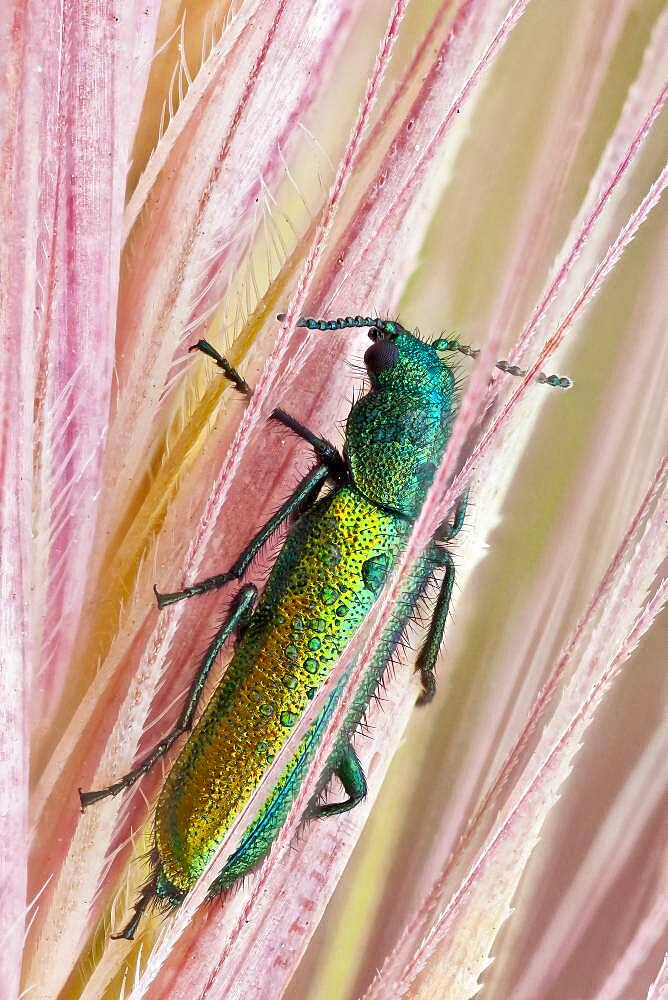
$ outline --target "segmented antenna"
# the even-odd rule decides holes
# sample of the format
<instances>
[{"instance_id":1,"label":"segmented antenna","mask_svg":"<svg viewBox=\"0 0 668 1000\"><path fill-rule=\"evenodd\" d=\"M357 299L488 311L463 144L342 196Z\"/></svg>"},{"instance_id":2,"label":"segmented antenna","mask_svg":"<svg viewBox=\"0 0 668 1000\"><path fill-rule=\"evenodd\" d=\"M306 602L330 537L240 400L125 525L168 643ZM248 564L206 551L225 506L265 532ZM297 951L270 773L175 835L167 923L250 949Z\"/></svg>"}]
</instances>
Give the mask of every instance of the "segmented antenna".
<instances>
[{"instance_id":1,"label":"segmented antenna","mask_svg":"<svg viewBox=\"0 0 668 1000\"><path fill-rule=\"evenodd\" d=\"M361 328L372 327L388 333L397 333L404 330L401 324L376 317L366 317L358 315L338 318L331 320L322 320L306 317L301 317L296 324L298 327L323 331L353 328ZM276 318L281 322L285 321L286 313L279 313Z\"/></svg>"},{"instance_id":2,"label":"segmented antenna","mask_svg":"<svg viewBox=\"0 0 668 1000\"><path fill-rule=\"evenodd\" d=\"M393 334L403 331L408 332L401 324L376 317L366 317L358 315L326 320L304 317L298 320L296 326L313 330L326 331L353 328L373 327L381 331ZM481 352L454 339L438 338L430 345L438 351L459 353L476 360ZM573 383L570 378L557 375L548 375L540 371L534 378L535 382L562 389L570 389ZM524 377L528 372L515 365L511 365L505 360L496 361L496 367L506 373L516 377ZM281 322L285 321L286 313L279 313L276 318Z\"/></svg>"},{"instance_id":3,"label":"segmented antenna","mask_svg":"<svg viewBox=\"0 0 668 1000\"><path fill-rule=\"evenodd\" d=\"M432 342L432 346L439 351L456 352L476 360L480 355L480 350L461 343L455 339L438 338ZM534 378L535 382L562 389L570 389L573 383L570 378L557 375L547 375L540 371ZM502 371L516 377L526 377L527 371L515 365L510 365L506 360L499 360L495 366Z\"/></svg>"}]
</instances>

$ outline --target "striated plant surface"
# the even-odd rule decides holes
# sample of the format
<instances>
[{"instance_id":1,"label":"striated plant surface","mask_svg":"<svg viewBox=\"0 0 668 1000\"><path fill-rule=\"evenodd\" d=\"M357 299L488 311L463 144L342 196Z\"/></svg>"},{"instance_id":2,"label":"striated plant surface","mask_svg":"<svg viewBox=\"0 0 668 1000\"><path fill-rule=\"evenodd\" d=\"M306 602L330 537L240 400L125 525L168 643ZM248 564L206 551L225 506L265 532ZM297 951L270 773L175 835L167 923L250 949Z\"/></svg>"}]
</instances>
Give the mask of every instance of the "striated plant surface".
<instances>
[{"instance_id":1,"label":"striated plant surface","mask_svg":"<svg viewBox=\"0 0 668 1000\"><path fill-rule=\"evenodd\" d=\"M9 0L0 10L0 322L5 342L0 374L0 558L0 997L323 1000L487 997L493 1000L655 1000L668 994L665 677L668 516L666 130L668 12L659 0L246 0L70 0L62 5ZM295 325L300 315L334 315L389 314L433 337L444 331L482 349L478 360L456 362L463 390L453 435L402 560L369 621L334 668L332 680L351 668L351 679L296 804L265 866L219 903L206 903L205 892L328 693L321 690L197 887L175 913L146 919L134 942L112 940L144 879L160 768L126 793L80 813L77 789L108 785L169 730L201 653L234 591L212 594L157 612L152 586L167 590L225 568L310 465L309 450L266 418L278 404L339 444L340 424L361 384L365 333L310 334ZM367 801L349 814L299 828L299 819L410 565L466 485L471 497L466 525L454 548L458 582L433 705L418 711L410 651L393 669L356 745L370 782ZM248 406L188 347L204 335L256 386ZM563 394L534 383L538 371L568 373L575 388ZM276 549L270 545L247 578L261 583ZM527 374L514 380L492 366L507 357Z\"/></svg>"}]
</instances>

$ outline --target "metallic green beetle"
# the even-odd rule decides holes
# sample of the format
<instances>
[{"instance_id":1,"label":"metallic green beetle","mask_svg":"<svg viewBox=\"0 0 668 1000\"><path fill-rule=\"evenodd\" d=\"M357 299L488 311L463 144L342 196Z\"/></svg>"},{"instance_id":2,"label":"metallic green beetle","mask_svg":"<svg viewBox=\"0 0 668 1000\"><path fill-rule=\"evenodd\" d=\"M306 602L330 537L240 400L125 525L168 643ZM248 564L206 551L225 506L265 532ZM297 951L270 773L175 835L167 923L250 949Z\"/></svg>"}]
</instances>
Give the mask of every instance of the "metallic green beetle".
<instances>
[{"instance_id":1,"label":"metallic green beetle","mask_svg":"<svg viewBox=\"0 0 668 1000\"><path fill-rule=\"evenodd\" d=\"M388 573L405 545L448 440L456 410L455 375L440 353L456 350L473 356L477 353L455 341L440 339L428 345L393 321L358 316L330 321L302 319L299 325L315 331L368 326L372 344L364 355L370 390L353 405L347 420L343 455L279 408L271 415L312 444L318 463L253 539L229 570L173 593L157 595L159 608L241 578L266 540L288 518L294 519L259 602L253 584L242 585L226 618L205 654L176 726L135 769L108 788L80 793L82 807L132 785L186 732L191 732L164 784L157 805L151 875L121 936L132 939L144 909L154 901L177 905L197 880L232 823L248 801L305 708L372 607ZM417 562L349 712L307 812L309 818L351 810L366 794L366 778L351 742L417 607L436 573L443 573L429 629L416 661L423 687L419 702L430 701L435 691L434 669L443 635L454 579L454 564L445 544L455 537L464 522L466 502L464 496ZM250 871L265 857L293 802L344 683L335 688L285 768L271 794L209 890L214 895ZM195 714L208 675L218 653L232 633L239 639L230 665L193 730ZM251 394L247 383L211 345L201 340L194 348L210 356L241 393ZM322 793L334 773L347 793L345 801L321 803ZM540 375L538 380L566 388L569 381ZM329 493L317 498L327 479L333 484ZM499 366L513 374L524 374L500 361Z\"/></svg>"}]
</instances>

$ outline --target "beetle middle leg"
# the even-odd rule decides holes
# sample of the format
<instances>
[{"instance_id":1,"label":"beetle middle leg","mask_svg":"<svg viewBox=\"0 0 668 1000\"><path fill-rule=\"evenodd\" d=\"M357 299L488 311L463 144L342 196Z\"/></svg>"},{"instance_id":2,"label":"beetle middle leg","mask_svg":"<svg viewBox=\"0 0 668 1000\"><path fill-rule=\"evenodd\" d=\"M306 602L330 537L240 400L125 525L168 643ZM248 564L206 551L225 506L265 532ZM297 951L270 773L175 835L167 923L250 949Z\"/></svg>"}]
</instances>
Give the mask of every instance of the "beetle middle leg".
<instances>
[{"instance_id":1,"label":"beetle middle leg","mask_svg":"<svg viewBox=\"0 0 668 1000\"><path fill-rule=\"evenodd\" d=\"M305 505L314 500L329 473L328 465L322 464L317 466L302 480L289 498L255 535L233 564L229 570L197 582L179 591L170 593L160 593L154 585L157 602L160 609L177 602L221 587L232 580L241 578L252 561L265 543L282 523L295 512L303 511Z\"/></svg>"},{"instance_id":2,"label":"beetle middle leg","mask_svg":"<svg viewBox=\"0 0 668 1000\"><path fill-rule=\"evenodd\" d=\"M341 802L333 802L320 805L316 804L308 811L315 818L322 818L327 816L340 814L351 810L365 798L367 793L367 783L362 766L352 746L349 743L333 771L343 786L348 798Z\"/></svg>"},{"instance_id":3,"label":"beetle middle leg","mask_svg":"<svg viewBox=\"0 0 668 1000\"><path fill-rule=\"evenodd\" d=\"M120 932L110 935L111 939L116 940L122 939L133 940L135 932L141 920L143 914L155 898L155 880L151 879L149 883L143 887L139 897L134 905L132 917Z\"/></svg>"},{"instance_id":4,"label":"beetle middle leg","mask_svg":"<svg viewBox=\"0 0 668 1000\"><path fill-rule=\"evenodd\" d=\"M192 728L194 717L210 671L218 655L226 641L237 628L244 625L250 617L257 597L257 588L250 584L242 587L235 598L230 612L212 640L203 657L198 671L191 685L185 705L174 727L137 766L116 782L103 789L88 791L79 790L82 812L89 805L107 797L113 796L132 785L152 768L169 750L178 738Z\"/></svg>"}]
</instances>

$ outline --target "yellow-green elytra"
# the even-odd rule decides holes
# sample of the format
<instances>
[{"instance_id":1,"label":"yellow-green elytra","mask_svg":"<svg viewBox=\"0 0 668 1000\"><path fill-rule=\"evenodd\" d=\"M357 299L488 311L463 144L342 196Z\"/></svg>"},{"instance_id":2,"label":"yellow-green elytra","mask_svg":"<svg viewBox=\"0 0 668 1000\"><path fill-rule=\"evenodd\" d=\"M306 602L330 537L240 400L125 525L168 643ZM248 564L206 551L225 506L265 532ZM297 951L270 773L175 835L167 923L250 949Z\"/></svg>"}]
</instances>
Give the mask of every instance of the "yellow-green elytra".
<instances>
[{"instance_id":1,"label":"yellow-green elytra","mask_svg":"<svg viewBox=\"0 0 668 1000\"><path fill-rule=\"evenodd\" d=\"M173 593L157 595L159 608L241 579L260 548L283 521L294 519L259 601L253 584L244 584L234 598L228 616L205 653L176 726L134 770L106 789L80 793L82 808L132 785L155 764L184 733L190 733L168 775L157 802L151 875L121 936L131 939L146 907L156 900L177 905L197 880L315 694L372 607L405 544L448 441L456 409L455 379L442 351L476 354L456 341L424 342L394 321L358 316L331 320L302 319L298 325L317 332L368 326L372 343L364 357L370 383L368 392L353 405L347 420L343 453L280 408L271 415L311 444L318 462L274 516L259 530L230 569ZM466 505L465 495L416 563L350 709L306 815L312 818L351 810L366 794L366 779L353 746L355 734L418 605L436 574L441 576L431 621L416 661L423 687L419 702L429 702L435 690L434 669L443 635L454 581L454 565L446 545L462 528ZM345 681L337 686L289 761L264 805L209 890L213 895L249 872L263 859L286 818ZM239 636L235 654L197 724L195 714L209 671L222 646L233 633ZM247 383L207 341L200 341L193 347L209 356L242 394L251 393ZM333 773L339 778L347 798L322 804L322 795ZM543 376L538 379L565 388L567 380ZM523 374L501 361L498 365L512 374Z\"/></svg>"}]
</instances>

